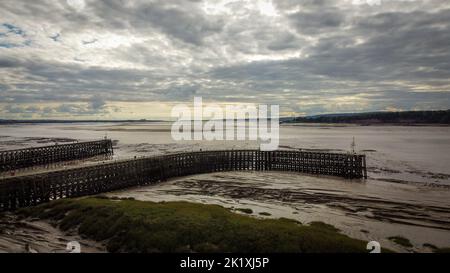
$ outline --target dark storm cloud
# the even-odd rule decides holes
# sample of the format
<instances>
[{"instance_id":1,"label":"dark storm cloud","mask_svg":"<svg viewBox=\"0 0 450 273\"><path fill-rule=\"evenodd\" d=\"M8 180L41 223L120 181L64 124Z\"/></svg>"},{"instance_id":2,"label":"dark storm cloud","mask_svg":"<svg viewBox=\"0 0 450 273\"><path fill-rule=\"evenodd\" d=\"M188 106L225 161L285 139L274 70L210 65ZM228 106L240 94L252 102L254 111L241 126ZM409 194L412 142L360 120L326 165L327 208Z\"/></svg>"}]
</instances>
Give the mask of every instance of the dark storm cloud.
<instances>
[{"instance_id":1,"label":"dark storm cloud","mask_svg":"<svg viewBox=\"0 0 450 273\"><path fill-rule=\"evenodd\" d=\"M141 31L146 32L153 27L158 29L170 36L195 45L201 44L204 37L221 31L224 22L218 18L212 17L207 17L198 7L199 1L173 1L169 0L145 2L141 4L124 5L123 1L117 0L105 0L103 1L96 1L92 3L95 14L102 19L102 25L125 29L130 29L134 31Z\"/></svg>"},{"instance_id":2,"label":"dark storm cloud","mask_svg":"<svg viewBox=\"0 0 450 273\"><path fill-rule=\"evenodd\" d=\"M402 80L414 82L424 81L441 86L442 82L432 82L437 79L446 79L450 77L450 27L450 10L443 10L435 13L421 12L391 14L377 14L373 16L357 18L354 25L343 33L332 33L330 37L320 39L316 45L307 49L308 57L292 58L287 60L256 62L248 64L218 68L211 73L216 77L230 79L268 80L266 81L281 80L302 81L306 79L317 79L317 76L325 76L329 79L336 80L367 81L394 80ZM363 40L360 44L355 39L359 37ZM367 29L377 30L370 33ZM386 25L393 27L387 29ZM403 18L414 18L409 20Z\"/></svg>"}]
</instances>

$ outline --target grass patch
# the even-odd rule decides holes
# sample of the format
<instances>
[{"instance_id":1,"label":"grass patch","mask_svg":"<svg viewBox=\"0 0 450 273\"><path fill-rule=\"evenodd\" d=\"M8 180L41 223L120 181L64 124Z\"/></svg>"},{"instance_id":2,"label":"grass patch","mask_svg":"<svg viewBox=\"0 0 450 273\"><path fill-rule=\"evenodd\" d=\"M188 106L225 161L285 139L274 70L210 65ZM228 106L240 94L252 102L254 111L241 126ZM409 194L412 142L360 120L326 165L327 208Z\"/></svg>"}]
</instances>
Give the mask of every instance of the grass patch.
<instances>
[{"instance_id":1,"label":"grass patch","mask_svg":"<svg viewBox=\"0 0 450 273\"><path fill-rule=\"evenodd\" d=\"M267 212L260 212L259 215L264 216L271 216L271 214Z\"/></svg>"},{"instance_id":2,"label":"grass patch","mask_svg":"<svg viewBox=\"0 0 450 273\"><path fill-rule=\"evenodd\" d=\"M239 211L243 213L250 214L254 213L253 212L253 210L248 208L237 208L234 210Z\"/></svg>"},{"instance_id":3,"label":"grass patch","mask_svg":"<svg viewBox=\"0 0 450 273\"><path fill-rule=\"evenodd\" d=\"M309 225L315 228L325 231L336 232L337 232L341 231L332 225L317 221L313 221L315 222L311 222Z\"/></svg>"},{"instance_id":4,"label":"grass patch","mask_svg":"<svg viewBox=\"0 0 450 273\"><path fill-rule=\"evenodd\" d=\"M262 253L273 252L283 253L332 252L366 252L366 242L351 238L338 232L336 228L323 223L317 222L302 226L299 222L283 219L260 219L234 213L218 205L208 205L184 202L172 202L158 203L129 200L114 201L103 198L91 198L63 199L19 211L22 215L55 221L62 230L77 229L80 234L94 240L105 242L108 251L113 252L244 252Z\"/></svg>"},{"instance_id":5,"label":"grass patch","mask_svg":"<svg viewBox=\"0 0 450 273\"><path fill-rule=\"evenodd\" d=\"M399 236L391 236L393 237L389 237L388 239L394 242L399 245L410 248L410 247L414 247L413 246L409 240L409 239Z\"/></svg>"}]
</instances>

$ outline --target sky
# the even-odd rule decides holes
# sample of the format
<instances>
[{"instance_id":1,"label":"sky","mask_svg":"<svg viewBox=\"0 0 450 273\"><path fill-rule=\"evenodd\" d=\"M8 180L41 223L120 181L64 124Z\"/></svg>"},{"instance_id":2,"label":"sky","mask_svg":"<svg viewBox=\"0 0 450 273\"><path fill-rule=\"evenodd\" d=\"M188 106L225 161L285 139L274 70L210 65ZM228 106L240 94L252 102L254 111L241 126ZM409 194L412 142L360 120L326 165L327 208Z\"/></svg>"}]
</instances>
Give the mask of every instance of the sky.
<instances>
[{"instance_id":1,"label":"sky","mask_svg":"<svg viewBox=\"0 0 450 273\"><path fill-rule=\"evenodd\" d=\"M450 0L208 0L158 0L152 1L92 0L1 0L0 5L0 119L164 119L169 117L173 106L180 103L193 104L193 97L202 97L205 104L279 104L281 116L298 116L328 113L450 109Z\"/></svg>"}]
</instances>

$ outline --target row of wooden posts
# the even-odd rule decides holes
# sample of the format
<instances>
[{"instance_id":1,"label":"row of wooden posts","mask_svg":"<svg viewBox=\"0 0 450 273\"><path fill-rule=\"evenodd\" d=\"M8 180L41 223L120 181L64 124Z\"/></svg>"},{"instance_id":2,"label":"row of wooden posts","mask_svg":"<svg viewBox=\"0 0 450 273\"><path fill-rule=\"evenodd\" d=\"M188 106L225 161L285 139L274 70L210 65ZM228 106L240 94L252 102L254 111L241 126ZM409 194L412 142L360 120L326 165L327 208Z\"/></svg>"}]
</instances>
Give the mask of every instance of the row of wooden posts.
<instances>
[{"instance_id":1,"label":"row of wooden posts","mask_svg":"<svg viewBox=\"0 0 450 273\"><path fill-rule=\"evenodd\" d=\"M104 140L74 143L28 148L4 151L0 151L0 172L15 170L34 166L43 165L60 162L87 158L99 155L113 155L113 149L112 142L109 138Z\"/></svg>"},{"instance_id":2,"label":"row of wooden posts","mask_svg":"<svg viewBox=\"0 0 450 273\"><path fill-rule=\"evenodd\" d=\"M61 198L91 195L132 187L147 185L163 181L174 177L213 172L253 170L251 171L286 171L313 174L337 176L350 179L367 178L365 155L350 153L327 153L303 151L286 151L282 150L274 151L244 150L220 150L218 151L209 151L189 152L141 158L93 165L7 178L0 180L0 210L13 210L17 208L31 206Z\"/></svg>"}]
</instances>

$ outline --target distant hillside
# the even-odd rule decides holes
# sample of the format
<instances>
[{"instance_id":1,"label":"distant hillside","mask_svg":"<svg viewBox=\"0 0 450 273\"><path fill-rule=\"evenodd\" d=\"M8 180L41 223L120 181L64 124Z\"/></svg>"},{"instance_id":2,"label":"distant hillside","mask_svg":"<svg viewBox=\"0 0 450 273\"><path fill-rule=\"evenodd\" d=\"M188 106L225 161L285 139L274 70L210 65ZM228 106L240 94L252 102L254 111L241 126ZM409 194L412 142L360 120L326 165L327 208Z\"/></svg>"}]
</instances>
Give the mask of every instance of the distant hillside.
<instances>
[{"instance_id":1,"label":"distant hillside","mask_svg":"<svg viewBox=\"0 0 450 273\"><path fill-rule=\"evenodd\" d=\"M381 112L359 113L331 114L303 117L298 117L283 121L289 123L295 122L302 123L351 123L367 125L372 124L446 124L450 124L450 110L444 110L440 111L416 111L394 112Z\"/></svg>"}]
</instances>

